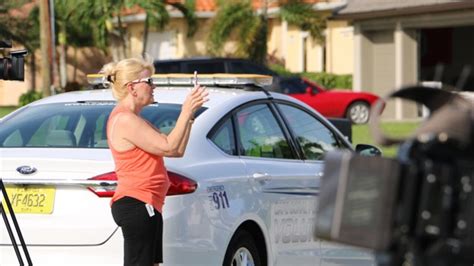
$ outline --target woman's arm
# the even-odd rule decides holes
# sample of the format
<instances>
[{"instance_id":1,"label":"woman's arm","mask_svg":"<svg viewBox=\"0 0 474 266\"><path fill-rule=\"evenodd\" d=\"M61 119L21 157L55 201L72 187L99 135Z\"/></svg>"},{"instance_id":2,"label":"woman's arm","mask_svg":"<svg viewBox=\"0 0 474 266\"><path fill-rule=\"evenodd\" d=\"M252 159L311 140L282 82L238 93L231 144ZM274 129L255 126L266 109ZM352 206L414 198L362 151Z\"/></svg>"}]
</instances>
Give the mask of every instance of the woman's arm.
<instances>
[{"instance_id":1,"label":"woman's arm","mask_svg":"<svg viewBox=\"0 0 474 266\"><path fill-rule=\"evenodd\" d=\"M138 116L132 113L125 113L119 117L116 126L116 133L118 138L122 138L128 142L150 153L162 156L175 156L183 154L189 138L190 130L191 126L189 122L196 110L200 108L207 99L205 98L208 94L203 87L198 86L197 88L192 90L183 104L182 110L177 120L175 128L167 136L162 134L153 127L145 120Z\"/></svg>"},{"instance_id":2,"label":"woman's arm","mask_svg":"<svg viewBox=\"0 0 474 266\"><path fill-rule=\"evenodd\" d=\"M186 127L184 136L182 139L180 144L179 145L178 150L174 153L165 153L164 156L169 157L181 157L183 156L189 140L192 123L190 120L187 127Z\"/></svg>"}]
</instances>

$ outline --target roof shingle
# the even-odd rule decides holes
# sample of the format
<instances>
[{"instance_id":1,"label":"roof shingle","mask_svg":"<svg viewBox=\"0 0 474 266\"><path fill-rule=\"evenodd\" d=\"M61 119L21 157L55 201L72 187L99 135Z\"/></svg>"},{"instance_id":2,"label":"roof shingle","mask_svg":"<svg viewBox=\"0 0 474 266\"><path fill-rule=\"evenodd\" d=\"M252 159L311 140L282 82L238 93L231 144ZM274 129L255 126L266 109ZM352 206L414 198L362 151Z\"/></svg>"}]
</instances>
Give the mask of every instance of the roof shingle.
<instances>
[{"instance_id":1,"label":"roof shingle","mask_svg":"<svg viewBox=\"0 0 474 266\"><path fill-rule=\"evenodd\" d=\"M384 11L396 9L402 9L429 6L446 4L467 3L472 3L474 0L348 0L346 7L342 9L337 13L341 15L346 14L364 13L369 12Z\"/></svg>"}]
</instances>

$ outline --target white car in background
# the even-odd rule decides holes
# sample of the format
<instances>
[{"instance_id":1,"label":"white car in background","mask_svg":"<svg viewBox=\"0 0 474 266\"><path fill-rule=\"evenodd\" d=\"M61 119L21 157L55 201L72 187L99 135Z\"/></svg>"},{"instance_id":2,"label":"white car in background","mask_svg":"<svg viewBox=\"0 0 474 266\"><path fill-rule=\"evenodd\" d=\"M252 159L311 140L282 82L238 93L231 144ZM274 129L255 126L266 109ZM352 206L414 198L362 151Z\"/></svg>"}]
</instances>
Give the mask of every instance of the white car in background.
<instances>
[{"instance_id":1,"label":"white car in background","mask_svg":"<svg viewBox=\"0 0 474 266\"><path fill-rule=\"evenodd\" d=\"M291 97L261 90L257 85L272 82L268 76L230 74L226 75L202 75L199 82L208 87L210 99L198 113L184 158L166 158L165 161L172 184L163 208L164 228L164 265L374 265L372 254L363 250L330 244L315 238L313 231L320 179L323 172L323 154L334 149L352 149L351 145L335 127L310 107ZM30 104L5 117L0 123L0 176L6 185L34 265L120 265L123 260L122 233L112 219L109 204L116 180L111 154L107 146L105 124L115 103L110 90L94 90L59 94ZM156 103L144 108L142 115L163 132L168 133L174 126L185 97L192 86L191 75L154 75L154 83L158 86L154 93ZM6 230L0 225L0 265L19 265Z\"/></svg>"}]
</instances>

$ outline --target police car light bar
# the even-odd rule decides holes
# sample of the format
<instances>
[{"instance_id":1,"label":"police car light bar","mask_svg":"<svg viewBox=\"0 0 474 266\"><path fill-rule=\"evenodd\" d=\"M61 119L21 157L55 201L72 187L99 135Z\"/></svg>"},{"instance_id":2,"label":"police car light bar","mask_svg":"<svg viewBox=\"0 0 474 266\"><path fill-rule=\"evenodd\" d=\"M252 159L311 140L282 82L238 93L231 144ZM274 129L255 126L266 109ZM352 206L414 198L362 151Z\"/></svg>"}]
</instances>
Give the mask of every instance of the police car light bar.
<instances>
[{"instance_id":1,"label":"police car light bar","mask_svg":"<svg viewBox=\"0 0 474 266\"><path fill-rule=\"evenodd\" d=\"M246 85L269 86L272 84L272 77L267 75L247 74L198 74L198 83L205 86L218 85ZM180 85L185 86L194 84L194 74L152 74L153 83L158 86ZM88 83L92 85L98 85L102 84L108 87L109 83L103 74L88 74L87 79Z\"/></svg>"}]
</instances>

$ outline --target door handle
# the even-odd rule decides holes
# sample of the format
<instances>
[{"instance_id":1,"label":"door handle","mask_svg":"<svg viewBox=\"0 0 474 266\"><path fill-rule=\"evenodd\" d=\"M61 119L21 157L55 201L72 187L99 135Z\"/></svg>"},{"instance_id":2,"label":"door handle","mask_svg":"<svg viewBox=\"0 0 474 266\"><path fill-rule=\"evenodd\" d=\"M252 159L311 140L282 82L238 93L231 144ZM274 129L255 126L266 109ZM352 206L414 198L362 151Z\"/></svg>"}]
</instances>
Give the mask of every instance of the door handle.
<instances>
[{"instance_id":1,"label":"door handle","mask_svg":"<svg viewBox=\"0 0 474 266\"><path fill-rule=\"evenodd\" d=\"M253 178L257 181L262 182L266 182L270 180L271 180L271 176L267 173L265 173L257 172L253 174Z\"/></svg>"}]
</instances>

